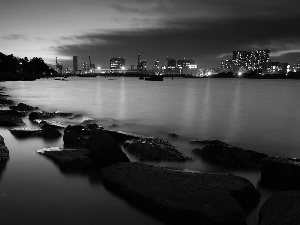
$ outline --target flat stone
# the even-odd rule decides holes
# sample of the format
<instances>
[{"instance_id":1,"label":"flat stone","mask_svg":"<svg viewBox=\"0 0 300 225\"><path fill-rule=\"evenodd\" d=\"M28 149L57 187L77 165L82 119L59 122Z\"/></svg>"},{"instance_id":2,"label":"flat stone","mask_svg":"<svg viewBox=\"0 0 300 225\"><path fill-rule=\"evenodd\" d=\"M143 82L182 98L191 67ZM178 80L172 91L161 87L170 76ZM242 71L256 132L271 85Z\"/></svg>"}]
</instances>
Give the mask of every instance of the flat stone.
<instances>
[{"instance_id":1,"label":"flat stone","mask_svg":"<svg viewBox=\"0 0 300 225\"><path fill-rule=\"evenodd\" d=\"M211 144L206 144L203 148L199 149L194 149L193 151L196 155L200 155L200 156L216 163L231 167L244 168L260 168L262 159L268 157L268 155L250 150L246 150L236 147L230 145L216 140L212 140L212 142L207 142Z\"/></svg>"},{"instance_id":2,"label":"flat stone","mask_svg":"<svg viewBox=\"0 0 300 225\"><path fill-rule=\"evenodd\" d=\"M15 109L19 111L31 111L37 109L38 109L38 107L34 107L23 103L19 103L19 104L13 106L9 106L10 109Z\"/></svg>"},{"instance_id":3,"label":"flat stone","mask_svg":"<svg viewBox=\"0 0 300 225\"><path fill-rule=\"evenodd\" d=\"M79 172L87 171L91 170L93 167L93 163L90 157L89 156L90 152L88 150L84 149L72 149L56 147L52 147L50 148L45 148L37 150L37 153L41 154L48 158L52 160L58 165L61 170L66 171L81 171Z\"/></svg>"},{"instance_id":4,"label":"flat stone","mask_svg":"<svg viewBox=\"0 0 300 225\"><path fill-rule=\"evenodd\" d=\"M262 225L300 225L300 193L299 189L294 191L289 191L279 192L272 195L262 206L259 213L259 224Z\"/></svg>"},{"instance_id":5,"label":"flat stone","mask_svg":"<svg viewBox=\"0 0 300 225\"><path fill-rule=\"evenodd\" d=\"M180 152L178 148L172 145L168 140L157 138L141 138L133 140L129 140L124 143L124 146L128 152L129 152L138 158L139 160L144 161L182 161L191 160L193 159L189 157Z\"/></svg>"},{"instance_id":6,"label":"flat stone","mask_svg":"<svg viewBox=\"0 0 300 225\"><path fill-rule=\"evenodd\" d=\"M56 116L68 116L72 114L70 113L66 113L58 111L54 112L41 111L39 112L32 112L29 114L29 118L30 120L41 119L52 118Z\"/></svg>"},{"instance_id":7,"label":"flat stone","mask_svg":"<svg viewBox=\"0 0 300 225\"><path fill-rule=\"evenodd\" d=\"M259 192L247 179L229 174L221 173L204 173L200 172L175 170L168 168L157 167L140 163L120 163L101 169L100 175L104 185L110 190L123 197L133 204L162 220L165 224L194 224L217 225L246 225L244 213L250 209L258 203L260 196Z\"/></svg>"},{"instance_id":8,"label":"flat stone","mask_svg":"<svg viewBox=\"0 0 300 225\"><path fill-rule=\"evenodd\" d=\"M18 126L25 125L25 124L22 119L14 115L0 115L0 126Z\"/></svg>"},{"instance_id":9,"label":"flat stone","mask_svg":"<svg viewBox=\"0 0 300 225\"><path fill-rule=\"evenodd\" d=\"M300 164L299 160L295 159L291 159L279 157L269 157L262 160L261 175L261 181L262 185L277 189L285 190L300 189Z\"/></svg>"},{"instance_id":10,"label":"flat stone","mask_svg":"<svg viewBox=\"0 0 300 225\"><path fill-rule=\"evenodd\" d=\"M41 131L41 129L27 128L16 128L12 129L9 129L10 133L16 137L27 137L31 136L36 133Z\"/></svg>"},{"instance_id":11,"label":"flat stone","mask_svg":"<svg viewBox=\"0 0 300 225\"><path fill-rule=\"evenodd\" d=\"M65 128L65 125L64 127L63 123L55 121L44 120L36 119L37 120L33 120L33 122L38 124L39 126L43 128L47 127L60 128Z\"/></svg>"},{"instance_id":12,"label":"flat stone","mask_svg":"<svg viewBox=\"0 0 300 225\"><path fill-rule=\"evenodd\" d=\"M6 146L4 140L4 139L0 134L0 163L4 163L3 162L8 160L9 158L9 151Z\"/></svg>"},{"instance_id":13,"label":"flat stone","mask_svg":"<svg viewBox=\"0 0 300 225\"><path fill-rule=\"evenodd\" d=\"M119 131L113 130L103 130L118 142L124 142L128 140L137 139L145 137L146 136L135 134L134 134L126 132Z\"/></svg>"},{"instance_id":14,"label":"flat stone","mask_svg":"<svg viewBox=\"0 0 300 225\"><path fill-rule=\"evenodd\" d=\"M95 130L91 130L91 133L85 143L86 147L90 150L93 157L98 159L101 164L106 165L110 165L115 163L124 162L128 162L130 161L126 155L122 150L121 148L114 139L101 129L93 129Z\"/></svg>"}]
</instances>

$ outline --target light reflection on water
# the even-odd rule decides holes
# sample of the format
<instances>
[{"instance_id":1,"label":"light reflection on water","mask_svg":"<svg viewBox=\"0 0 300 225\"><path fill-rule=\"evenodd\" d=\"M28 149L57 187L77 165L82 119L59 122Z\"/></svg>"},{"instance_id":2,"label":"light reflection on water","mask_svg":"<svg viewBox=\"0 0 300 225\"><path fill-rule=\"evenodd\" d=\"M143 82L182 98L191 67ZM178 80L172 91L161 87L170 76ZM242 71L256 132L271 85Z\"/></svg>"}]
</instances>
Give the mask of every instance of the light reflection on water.
<instances>
[{"instance_id":1,"label":"light reflection on water","mask_svg":"<svg viewBox=\"0 0 300 225\"><path fill-rule=\"evenodd\" d=\"M167 138L187 155L194 157L195 161L184 163L151 163L155 165L163 165L185 169L185 168L202 171L220 171L224 170L246 177L263 192L263 201L273 192L258 187L260 175L258 171L245 171L229 170L196 157L192 154L192 149L200 146L190 145L188 141L194 139L219 139L237 146L273 155L281 155L287 157L300 157L299 147L300 141L298 137L300 129L300 81L220 79L166 79L162 82L150 82L142 81L137 78L115 78L111 80L103 78L68 78L68 82L51 79L44 79L32 82L6 82L2 85L7 87L6 91L18 102L22 102L39 107L44 110L80 113L95 119L98 124L107 128L114 123L120 126L114 129L152 136ZM68 221L77 224L83 224L89 221L100 221L104 224L119 224L120 222L130 224L156 224L160 223L107 192L96 179L78 175L61 173L53 163L35 152L39 148L64 145L61 137L58 141L47 142L37 138L17 140L6 130L1 128L0 132L10 150L10 159L3 171L0 185L1 197L0 211L4 213L4 223L10 224L15 218L15 211L30 224L62 224ZM248 217L248 224L257 224L258 206ZM178 139L173 139L168 136L169 131L179 135ZM116 218L110 215L116 211L120 216ZM29 121L25 120L27 126L35 127ZM129 156L133 160L137 161L133 156Z\"/></svg>"}]
</instances>

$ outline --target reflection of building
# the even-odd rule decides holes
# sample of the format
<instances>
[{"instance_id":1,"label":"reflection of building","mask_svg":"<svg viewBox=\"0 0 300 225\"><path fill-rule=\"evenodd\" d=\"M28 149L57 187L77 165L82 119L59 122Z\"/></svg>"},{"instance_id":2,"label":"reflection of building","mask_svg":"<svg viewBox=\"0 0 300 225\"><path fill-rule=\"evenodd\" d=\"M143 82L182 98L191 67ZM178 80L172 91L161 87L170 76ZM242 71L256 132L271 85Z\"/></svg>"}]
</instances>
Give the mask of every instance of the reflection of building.
<instances>
[{"instance_id":1,"label":"reflection of building","mask_svg":"<svg viewBox=\"0 0 300 225\"><path fill-rule=\"evenodd\" d=\"M125 68L125 58L123 57L119 57L117 58L111 58L110 61L110 69L115 70L113 69L118 70L124 70Z\"/></svg>"},{"instance_id":2,"label":"reflection of building","mask_svg":"<svg viewBox=\"0 0 300 225\"><path fill-rule=\"evenodd\" d=\"M77 73L78 69L78 57L77 56L73 56L73 73Z\"/></svg>"}]
</instances>

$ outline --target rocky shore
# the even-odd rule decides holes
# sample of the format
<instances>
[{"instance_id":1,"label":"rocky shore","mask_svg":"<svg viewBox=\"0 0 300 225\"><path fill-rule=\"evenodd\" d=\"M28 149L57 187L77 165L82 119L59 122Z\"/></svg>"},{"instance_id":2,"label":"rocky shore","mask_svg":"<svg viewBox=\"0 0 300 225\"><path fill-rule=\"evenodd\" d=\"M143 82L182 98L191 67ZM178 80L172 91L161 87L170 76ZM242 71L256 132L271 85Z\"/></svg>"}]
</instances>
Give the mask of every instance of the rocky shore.
<instances>
[{"instance_id":1,"label":"rocky shore","mask_svg":"<svg viewBox=\"0 0 300 225\"><path fill-rule=\"evenodd\" d=\"M0 126L8 128L11 134L18 138L28 138L35 137L49 139L57 139L63 136L64 146L39 149L37 153L52 160L62 172L96 173L101 181L107 189L137 207L167 224L195 224L216 225L220 224L241 225L246 225L245 215L257 205L260 200L260 192L250 181L245 178L227 173L192 171L149 165L148 162L167 162L174 161L182 163L194 159L184 154L168 140L156 137L146 137L142 135L107 129L93 122L93 119L80 115L73 115L72 113L43 111L37 107L13 102L4 92L4 88L0 88L0 105L6 109L0 109ZM297 213L299 209L299 173L300 164L298 159L287 159L270 156L250 150L245 150L228 144L218 140L194 140L190 142L201 147L193 150L194 155L225 166L261 170L261 184L278 191L262 205L259 215L259 224L264 225L278 224L299 225L300 218ZM0 134L0 167L5 167L9 157L9 151L5 144L4 139ZM66 117L71 121L76 125L67 125L54 120L59 117ZM23 117L27 117L37 128L31 128L25 127ZM131 162L129 156L135 157L138 162ZM178 138L172 132L172 138Z\"/></svg>"}]
</instances>

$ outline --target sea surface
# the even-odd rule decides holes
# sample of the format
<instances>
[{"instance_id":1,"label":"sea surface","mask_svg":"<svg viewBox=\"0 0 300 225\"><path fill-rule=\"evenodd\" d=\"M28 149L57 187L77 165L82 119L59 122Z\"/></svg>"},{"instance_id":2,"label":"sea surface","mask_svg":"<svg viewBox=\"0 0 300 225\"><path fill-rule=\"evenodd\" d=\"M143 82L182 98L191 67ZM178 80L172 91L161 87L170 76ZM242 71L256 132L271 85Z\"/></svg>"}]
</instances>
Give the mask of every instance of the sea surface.
<instances>
[{"instance_id":1,"label":"sea surface","mask_svg":"<svg viewBox=\"0 0 300 225\"><path fill-rule=\"evenodd\" d=\"M235 146L277 156L300 158L300 80L260 80L238 79L205 79L165 78L163 82L154 82L122 77L96 77L90 78L68 77L67 81L57 80L53 78L27 81L2 82L0 86L4 86L6 94L10 95L13 100L35 106L47 111L61 111L84 115L105 128L164 138L168 139L185 154L194 158L193 162L179 163L146 163L200 171L225 171L248 178L262 193L261 201L257 207L247 214L248 225L257 225L259 208L274 191L260 186L260 170L233 170L206 161L194 155L191 150L202 146L189 144L189 141L195 139L219 139ZM81 224L101 224L105 225L134 224L155 225L162 224L159 220L147 214L106 190L97 176L64 173L51 161L36 153L38 149L46 147L63 147L63 140L48 141L38 138L17 139L5 128L0 128L0 134L5 138L5 142L10 152L10 160L0 167L0 202L1 224ZM66 124L75 124L75 122L66 117L55 118ZM26 127L37 127L25 118ZM138 161L135 157L125 152L132 161ZM173 139L168 133L175 133L179 136Z\"/></svg>"}]
</instances>

